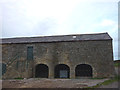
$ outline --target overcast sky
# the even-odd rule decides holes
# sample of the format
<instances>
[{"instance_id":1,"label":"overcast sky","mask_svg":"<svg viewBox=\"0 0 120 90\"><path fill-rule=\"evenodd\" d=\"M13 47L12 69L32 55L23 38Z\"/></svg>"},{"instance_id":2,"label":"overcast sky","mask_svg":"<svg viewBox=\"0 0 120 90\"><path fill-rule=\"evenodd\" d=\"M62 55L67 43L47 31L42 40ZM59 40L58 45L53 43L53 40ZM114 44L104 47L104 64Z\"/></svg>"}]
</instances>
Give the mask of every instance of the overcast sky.
<instances>
[{"instance_id":1,"label":"overcast sky","mask_svg":"<svg viewBox=\"0 0 120 90\"><path fill-rule=\"evenodd\" d=\"M2 35L1 35L3 38L20 37L42 36L55 35L77 34L95 33L99 33L108 32L113 39L113 43L114 59L118 59L118 2L119 0L70 0L0 0L0 26L2 30Z\"/></svg>"}]
</instances>

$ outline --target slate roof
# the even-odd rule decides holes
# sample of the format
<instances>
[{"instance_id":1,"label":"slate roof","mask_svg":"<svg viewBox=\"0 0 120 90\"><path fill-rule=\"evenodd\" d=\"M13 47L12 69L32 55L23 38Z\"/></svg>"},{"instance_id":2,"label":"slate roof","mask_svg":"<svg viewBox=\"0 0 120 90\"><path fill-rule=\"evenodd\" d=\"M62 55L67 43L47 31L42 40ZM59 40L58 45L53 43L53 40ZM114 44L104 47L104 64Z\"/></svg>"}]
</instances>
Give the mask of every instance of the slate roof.
<instances>
[{"instance_id":1,"label":"slate roof","mask_svg":"<svg viewBox=\"0 0 120 90\"><path fill-rule=\"evenodd\" d=\"M43 42L58 42L73 41L82 41L97 40L112 40L112 39L109 35L108 33L99 33L95 34L80 34L68 35L64 35L52 36L48 36L34 37L28 37L14 38L2 38L2 43L4 44L6 44L9 43L7 44L12 43L28 43Z\"/></svg>"}]
</instances>

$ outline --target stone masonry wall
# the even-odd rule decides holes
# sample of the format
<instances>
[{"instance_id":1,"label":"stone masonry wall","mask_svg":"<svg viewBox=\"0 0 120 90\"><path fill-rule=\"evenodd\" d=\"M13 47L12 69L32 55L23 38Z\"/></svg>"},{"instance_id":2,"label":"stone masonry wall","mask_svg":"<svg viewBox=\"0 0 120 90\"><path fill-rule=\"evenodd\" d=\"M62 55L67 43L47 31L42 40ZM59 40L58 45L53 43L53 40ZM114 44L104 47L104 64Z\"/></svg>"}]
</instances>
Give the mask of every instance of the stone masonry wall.
<instances>
[{"instance_id":1,"label":"stone masonry wall","mask_svg":"<svg viewBox=\"0 0 120 90\"><path fill-rule=\"evenodd\" d=\"M38 64L44 64L48 66L49 68L49 78L54 78L54 67L59 64L65 64L69 66L70 70L70 78L75 78L75 67L79 64L90 64L88 65L92 66L93 72L93 77L113 77L115 73L114 71L113 60L113 55L112 42L111 40L107 40L105 41L88 41L70 42L62 42L40 43L22 44L3 44L2 47L2 60L5 65L8 61L9 60L16 56L17 52L19 57L16 59L15 60L11 65L7 66L7 68L6 72L3 76L3 78L18 78L16 77L30 78L35 77L35 66ZM27 60L27 47L29 46L33 46L34 59L32 60Z\"/></svg>"}]
</instances>

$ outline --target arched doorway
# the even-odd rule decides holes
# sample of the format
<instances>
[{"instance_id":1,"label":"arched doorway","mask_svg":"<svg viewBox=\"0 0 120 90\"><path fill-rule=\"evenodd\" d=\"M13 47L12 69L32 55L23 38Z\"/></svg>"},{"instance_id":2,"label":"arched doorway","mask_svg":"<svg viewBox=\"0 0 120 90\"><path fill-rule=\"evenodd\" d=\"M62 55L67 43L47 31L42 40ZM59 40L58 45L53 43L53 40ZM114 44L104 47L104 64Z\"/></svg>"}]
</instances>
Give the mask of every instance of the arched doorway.
<instances>
[{"instance_id":1,"label":"arched doorway","mask_svg":"<svg viewBox=\"0 0 120 90\"><path fill-rule=\"evenodd\" d=\"M55 66L54 75L55 78L69 78L70 70L69 66L68 66L64 64L59 64Z\"/></svg>"},{"instance_id":2,"label":"arched doorway","mask_svg":"<svg viewBox=\"0 0 120 90\"><path fill-rule=\"evenodd\" d=\"M48 78L48 72L49 74L48 66L44 64L39 64L36 66L35 73L35 77L40 78Z\"/></svg>"},{"instance_id":3,"label":"arched doorway","mask_svg":"<svg viewBox=\"0 0 120 90\"><path fill-rule=\"evenodd\" d=\"M76 66L75 71L75 76L78 77L92 77L92 67L90 65L86 64L80 64Z\"/></svg>"}]
</instances>

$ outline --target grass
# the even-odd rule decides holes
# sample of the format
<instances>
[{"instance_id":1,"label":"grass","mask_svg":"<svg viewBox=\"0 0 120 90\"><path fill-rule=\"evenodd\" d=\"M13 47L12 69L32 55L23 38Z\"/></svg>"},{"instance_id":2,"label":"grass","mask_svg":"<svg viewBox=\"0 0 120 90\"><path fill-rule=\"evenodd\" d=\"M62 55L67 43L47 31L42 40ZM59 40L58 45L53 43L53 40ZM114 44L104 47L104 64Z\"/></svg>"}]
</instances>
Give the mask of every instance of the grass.
<instances>
[{"instance_id":1,"label":"grass","mask_svg":"<svg viewBox=\"0 0 120 90\"><path fill-rule=\"evenodd\" d=\"M112 79L107 80L103 82L91 87L86 87L89 88L98 88L103 85L108 85L116 81L120 81L120 76L117 76Z\"/></svg>"},{"instance_id":2,"label":"grass","mask_svg":"<svg viewBox=\"0 0 120 90\"><path fill-rule=\"evenodd\" d=\"M13 78L19 80L25 79L23 78L19 77L17 78Z\"/></svg>"}]
</instances>

